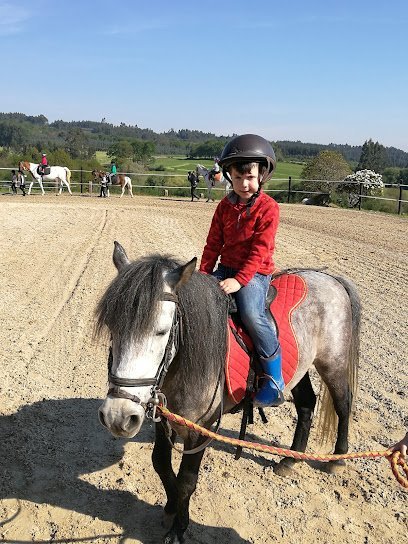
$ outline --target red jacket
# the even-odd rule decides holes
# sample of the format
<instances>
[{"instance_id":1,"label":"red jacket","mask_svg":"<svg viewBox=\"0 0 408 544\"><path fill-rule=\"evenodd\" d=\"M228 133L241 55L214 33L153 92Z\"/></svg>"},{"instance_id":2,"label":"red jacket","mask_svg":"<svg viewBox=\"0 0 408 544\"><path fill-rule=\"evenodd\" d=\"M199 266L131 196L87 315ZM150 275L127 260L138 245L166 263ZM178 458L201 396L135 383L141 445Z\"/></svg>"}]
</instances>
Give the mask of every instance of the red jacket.
<instances>
[{"instance_id":1,"label":"red jacket","mask_svg":"<svg viewBox=\"0 0 408 544\"><path fill-rule=\"evenodd\" d=\"M273 255L275 244L275 240L279 219L279 207L276 201L262 191L251 206L239 203L237 195L232 192L221 200L215 211L201 260L200 271L211 274L220 255L221 264L238 270L235 279L244 287L257 272L265 275L270 274L275 270Z\"/></svg>"},{"instance_id":2,"label":"red jacket","mask_svg":"<svg viewBox=\"0 0 408 544\"><path fill-rule=\"evenodd\" d=\"M46 157L42 157L41 161L41 165L46 166L48 166L48 161Z\"/></svg>"}]
</instances>

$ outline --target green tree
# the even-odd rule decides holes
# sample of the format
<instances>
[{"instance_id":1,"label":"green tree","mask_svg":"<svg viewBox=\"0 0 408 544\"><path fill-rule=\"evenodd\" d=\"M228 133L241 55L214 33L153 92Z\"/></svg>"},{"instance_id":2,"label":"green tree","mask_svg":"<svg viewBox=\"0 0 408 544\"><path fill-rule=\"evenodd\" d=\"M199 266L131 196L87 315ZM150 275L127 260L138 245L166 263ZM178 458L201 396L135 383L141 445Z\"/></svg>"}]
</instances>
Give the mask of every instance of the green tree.
<instances>
[{"instance_id":1,"label":"green tree","mask_svg":"<svg viewBox=\"0 0 408 544\"><path fill-rule=\"evenodd\" d=\"M361 155L357 168L357 170L372 170L378 173L382 173L388 163L387 154L385 147L380 144L370 139L363 144Z\"/></svg>"},{"instance_id":2,"label":"green tree","mask_svg":"<svg viewBox=\"0 0 408 544\"><path fill-rule=\"evenodd\" d=\"M18 124L18 122L10 122L6 121L4 122L0 122L0 145L10 149L14 149L15 151L19 151L23 149L28 142L28 131L25 125L21 124Z\"/></svg>"},{"instance_id":3,"label":"green tree","mask_svg":"<svg viewBox=\"0 0 408 544\"><path fill-rule=\"evenodd\" d=\"M70 168L74 167L73 166L73 162L71 158L67 152L63 149L57 149L47 154L49 155L47 157L50 165L63 166Z\"/></svg>"},{"instance_id":4,"label":"green tree","mask_svg":"<svg viewBox=\"0 0 408 544\"><path fill-rule=\"evenodd\" d=\"M109 156L119 162L127 159L131 159L133 156L133 149L131 143L127 140L120 140L109 147L107 152L108 156Z\"/></svg>"},{"instance_id":5,"label":"green tree","mask_svg":"<svg viewBox=\"0 0 408 544\"><path fill-rule=\"evenodd\" d=\"M65 139L65 146L67 150L73 158L84 158L88 156L88 139L86 135L82 129L78 128L70 128Z\"/></svg>"},{"instance_id":6,"label":"green tree","mask_svg":"<svg viewBox=\"0 0 408 544\"><path fill-rule=\"evenodd\" d=\"M329 181L342 181L347 175L351 174L352 171L348 163L340 153L333 151L322 151L315 157L308 162L302 171L301 177L304 181L302 185L305 191L319 191L332 193L333 189L333 184L326 183Z\"/></svg>"},{"instance_id":7,"label":"green tree","mask_svg":"<svg viewBox=\"0 0 408 544\"><path fill-rule=\"evenodd\" d=\"M399 182L401 169L399 168L393 167L389 167L385 169L384 170L382 174L382 175L384 183L389 184L398 184Z\"/></svg>"},{"instance_id":8,"label":"green tree","mask_svg":"<svg viewBox=\"0 0 408 544\"><path fill-rule=\"evenodd\" d=\"M146 164L152 161L153 155L155 151L155 145L153 141L134 140L131 144L133 151L133 161L141 163Z\"/></svg>"}]
</instances>

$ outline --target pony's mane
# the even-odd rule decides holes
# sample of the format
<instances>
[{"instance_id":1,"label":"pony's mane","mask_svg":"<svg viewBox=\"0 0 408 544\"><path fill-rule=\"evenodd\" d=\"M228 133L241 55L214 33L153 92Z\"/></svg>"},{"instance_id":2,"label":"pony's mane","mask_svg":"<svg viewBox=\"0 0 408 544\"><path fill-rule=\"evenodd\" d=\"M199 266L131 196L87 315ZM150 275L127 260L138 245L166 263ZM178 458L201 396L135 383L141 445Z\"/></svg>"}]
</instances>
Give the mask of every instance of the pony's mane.
<instances>
[{"instance_id":1,"label":"pony's mane","mask_svg":"<svg viewBox=\"0 0 408 544\"><path fill-rule=\"evenodd\" d=\"M181 317L181 344L177 358L184 371L180 373L180 378L188 380L189 370L193 371L197 382L204 386L207 379L221 368L225 358L227 337L226 332L227 322L228 300L212 276L194 272L190 280L177 291ZM96 317L95 333L99 335L105 331L124 338L132 337L136 342L146 337L152 329L158 314L159 302L162 297L164 285L164 274L182 265L179 261L167 255L156 255L141 258L125 267L110 284L98 303L95 313Z\"/></svg>"},{"instance_id":2,"label":"pony's mane","mask_svg":"<svg viewBox=\"0 0 408 544\"><path fill-rule=\"evenodd\" d=\"M131 336L137 340L145 337L157 317L158 303L163 293L164 283L163 276L166 270L170 271L181 264L167 255L151 255L137 260L127 266L115 277L98 303L96 310L96 333L100 335L106 327L112 334L119 334L125 337Z\"/></svg>"}]
</instances>

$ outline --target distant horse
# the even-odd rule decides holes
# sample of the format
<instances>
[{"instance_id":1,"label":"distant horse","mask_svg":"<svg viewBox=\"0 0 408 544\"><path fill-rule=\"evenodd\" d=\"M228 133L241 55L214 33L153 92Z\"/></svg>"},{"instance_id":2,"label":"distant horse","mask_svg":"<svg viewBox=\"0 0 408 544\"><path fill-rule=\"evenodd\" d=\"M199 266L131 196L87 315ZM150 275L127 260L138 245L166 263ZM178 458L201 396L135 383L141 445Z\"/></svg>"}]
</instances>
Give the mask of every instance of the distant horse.
<instances>
[{"instance_id":1,"label":"distant horse","mask_svg":"<svg viewBox=\"0 0 408 544\"><path fill-rule=\"evenodd\" d=\"M45 193L43 186L43 181L57 181L59 184L59 194L61 194L64 185L67 187L69 194L73 195L70 187L71 171L67 167L57 166L53 166L49 167L51 173L41 176L38 172L39 164L33 163L26 161L20 161L19 168L21 170L29 171L33 178L29 186L28 195L31 195L31 190L35 180L38 181L43 196Z\"/></svg>"},{"instance_id":2,"label":"distant horse","mask_svg":"<svg viewBox=\"0 0 408 544\"><path fill-rule=\"evenodd\" d=\"M157 421L155 443L152 457L153 465L163 484L167 497L165 513L172 517L172 525L163 542L169 544L181 543L189 522L189 500L195 489L200 465L207 440L188 428L171 422L169 428L154 415L158 401L167 402L168 409L207 428L224 413L231 411L235 405L224 389L224 367L227 350L227 325L228 299L212 276L195 272L196 258L184 265L165 255L151 255L130 263L123 247L116 242L112 258L119 273L105 291L96 308L96 333L106 331L111 337L111 346L108 364L109 388L107 396L99 410L99 420L114 436L130 438L138 433L146 415ZM291 389L298 416L292 449L305 452L316 401L308 371L314 365L327 388L320 408L337 436L334 453L345 453L348 449L348 431L352 397L356 389L360 320L359 298L354 285L348 280L312 270L298 271L307 284L308 294L293 314L293 326L299 345L299 361L298 368L287 390ZM176 433L184 440L184 452L177 477L171 465L171 449ZM291 470L292 460L285 458L275 468L282 475ZM331 461L331 470L338 462ZM335 414L339 417L336 429ZM327 424L322 433L327 433Z\"/></svg>"},{"instance_id":3,"label":"distant horse","mask_svg":"<svg viewBox=\"0 0 408 544\"><path fill-rule=\"evenodd\" d=\"M196 168L197 176L201 175L206 183L208 191L207 198L207 202L215 200L211 197L213 187L223 187L227 193L231 189L231 185L229 181L223 176L222 172L216 175L220 178L213 180L215 181L210 180L210 174L211 170L208 169L199 163Z\"/></svg>"},{"instance_id":4,"label":"distant horse","mask_svg":"<svg viewBox=\"0 0 408 544\"><path fill-rule=\"evenodd\" d=\"M111 181L112 185L120 185L122 190L120 198L123 197L126 188L128 189L128 193L133 199L132 185L131 178L123 174L116 174L112 176L107 172L101 171L96 169L92 171L92 175L95 181L99 181L105 177ZM109 184L108 187L108 196L110 196L109 189Z\"/></svg>"}]
</instances>

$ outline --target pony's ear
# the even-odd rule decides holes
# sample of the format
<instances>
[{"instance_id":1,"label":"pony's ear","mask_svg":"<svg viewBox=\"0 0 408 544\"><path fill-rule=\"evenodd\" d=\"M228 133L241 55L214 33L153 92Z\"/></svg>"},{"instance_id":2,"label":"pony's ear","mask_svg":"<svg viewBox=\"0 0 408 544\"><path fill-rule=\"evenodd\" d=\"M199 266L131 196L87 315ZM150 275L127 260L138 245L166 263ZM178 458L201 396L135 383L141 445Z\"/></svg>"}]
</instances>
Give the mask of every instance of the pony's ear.
<instances>
[{"instance_id":1,"label":"pony's ear","mask_svg":"<svg viewBox=\"0 0 408 544\"><path fill-rule=\"evenodd\" d=\"M119 273L125 266L127 266L130 262L124 249L117 241L114 241L113 262Z\"/></svg>"},{"instance_id":2,"label":"pony's ear","mask_svg":"<svg viewBox=\"0 0 408 544\"><path fill-rule=\"evenodd\" d=\"M192 275L196 267L197 259L195 256L193 259L183 266L177 268L173 270L166 275L166 280L169 284L171 288L175 290L182 285L188 282Z\"/></svg>"}]
</instances>

